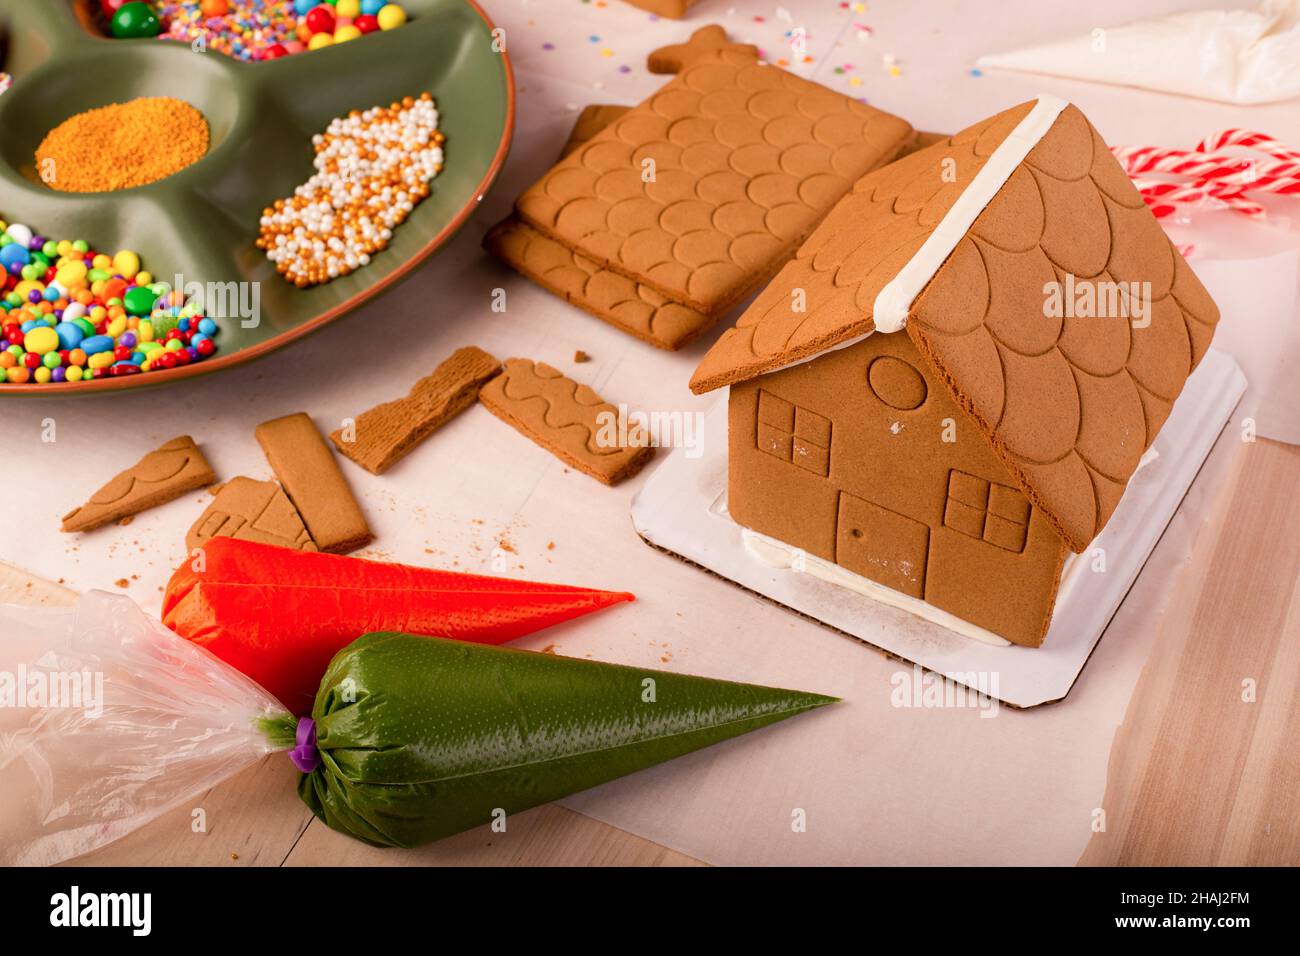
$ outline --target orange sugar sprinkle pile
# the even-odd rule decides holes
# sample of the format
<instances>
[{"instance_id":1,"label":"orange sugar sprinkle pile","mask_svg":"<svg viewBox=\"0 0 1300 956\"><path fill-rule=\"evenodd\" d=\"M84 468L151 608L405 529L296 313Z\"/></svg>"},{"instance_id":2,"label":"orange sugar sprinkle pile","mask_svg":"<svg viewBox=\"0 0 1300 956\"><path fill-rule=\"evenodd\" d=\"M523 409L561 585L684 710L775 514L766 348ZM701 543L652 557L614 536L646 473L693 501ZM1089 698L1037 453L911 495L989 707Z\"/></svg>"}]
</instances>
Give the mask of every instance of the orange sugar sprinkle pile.
<instances>
[{"instance_id":1,"label":"orange sugar sprinkle pile","mask_svg":"<svg viewBox=\"0 0 1300 956\"><path fill-rule=\"evenodd\" d=\"M186 102L168 97L140 98L75 114L50 132L36 150L37 171L44 183L57 191L82 193L116 191L135 187L161 180L195 163L208 153L210 131L202 114Z\"/></svg>"}]
</instances>

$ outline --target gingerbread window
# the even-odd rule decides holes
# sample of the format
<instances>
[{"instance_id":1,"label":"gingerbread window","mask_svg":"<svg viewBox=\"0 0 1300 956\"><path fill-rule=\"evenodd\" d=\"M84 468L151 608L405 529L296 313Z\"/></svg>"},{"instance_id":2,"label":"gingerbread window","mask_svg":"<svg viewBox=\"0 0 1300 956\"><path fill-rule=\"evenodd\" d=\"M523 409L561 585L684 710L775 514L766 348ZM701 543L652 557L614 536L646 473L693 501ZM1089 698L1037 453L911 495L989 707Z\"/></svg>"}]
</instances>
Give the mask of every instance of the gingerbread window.
<instances>
[{"instance_id":1,"label":"gingerbread window","mask_svg":"<svg viewBox=\"0 0 1300 956\"><path fill-rule=\"evenodd\" d=\"M760 451L781 459L822 477L828 477L832 424L830 419L780 398L765 390L760 390L758 397L757 447Z\"/></svg>"},{"instance_id":2,"label":"gingerbread window","mask_svg":"<svg viewBox=\"0 0 1300 956\"><path fill-rule=\"evenodd\" d=\"M998 548L1015 553L1023 553L1026 543L1030 509L1030 503L1019 490L954 469L949 474L948 491L943 522L945 526L968 536L982 540Z\"/></svg>"}]
</instances>

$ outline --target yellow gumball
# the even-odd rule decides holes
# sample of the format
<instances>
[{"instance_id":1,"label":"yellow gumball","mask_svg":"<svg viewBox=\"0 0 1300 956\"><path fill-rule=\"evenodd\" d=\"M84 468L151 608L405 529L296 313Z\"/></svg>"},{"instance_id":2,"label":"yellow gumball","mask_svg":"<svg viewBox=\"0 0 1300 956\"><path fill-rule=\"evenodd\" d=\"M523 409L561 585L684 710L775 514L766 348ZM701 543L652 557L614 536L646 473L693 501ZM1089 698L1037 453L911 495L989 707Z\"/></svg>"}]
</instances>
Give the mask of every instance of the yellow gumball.
<instances>
[{"instance_id":1,"label":"yellow gumball","mask_svg":"<svg viewBox=\"0 0 1300 956\"><path fill-rule=\"evenodd\" d=\"M378 22L381 30L390 30L401 26L407 22L407 15L404 8L394 3L390 3L381 8L377 16Z\"/></svg>"},{"instance_id":2,"label":"yellow gumball","mask_svg":"<svg viewBox=\"0 0 1300 956\"><path fill-rule=\"evenodd\" d=\"M107 271L113 267L113 259L105 254L98 254L92 261L92 268L103 271Z\"/></svg>"},{"instance_id":3,"label":"yellow gumball","mask_svg":"<svg viewBox=\"0 0 1300 956\"><path fill-rule=\"evenodd\" d=\"M55 280L61 285L69 289L85 282L87 271L85 263L73 260L57 268Z\"/></svg>"},{"instance_id":4,"label":"yellow gumball","mask_svg":"<svg viewBox=\"0 0 1300 956\"><path fill-rule=\"evenodd\" d=\"M118 251L112 261L112 266L122 277L129 280L135 278L140 269L140 261L137 254L128 250Z\"/></svg>"},{"instance_id":5,"label":"yellow gumball","mask_svg":"<svg viewBox=\"0 0 1300 956\"><path fill-rule=\"evenodd\" d=\"M137 331L137 337L139 342L152 342L154 338L154 330L152 322L146 319L140 321Z\"/></svg>"},{"instance_id":6,"label":"yellow gumball","mask_svg":"<svg viewBox=\"0 0 1300 956\"><path fill-rule=\"evenodd\" d=\"M358 27L351 25L340 27L334 32L334 43L342 43L362 37L362 32Z\"/></svg>"},{"instance_id":7,"label":"yellow gumball","mask_svg":"<svg viewBox=\"0 0 1300 956\"><path fill-rule=\"evenodd\" d=\"M33 374L35 381L40 384L46 384L52 379L52 369L43 366L36 369Z\"/></svg>"},{"instance_id":8,"label":"yellow gumball","mask_svg":"<svg viewBox=\"0 0 1300 956\"><path fill-rule=\"evenodd\" d=\"M328 33L317 33L312 36L308 43L308 50L318 50L334 43L334 39L332 35Z\"/></svg>"},{"instance_id":9,"label":"yellow gumball","mask_svg":"<svg viewBox=\"0 0 1300 956\"><path fill-rule=\"evenodd\" d=\"M71 366L66 371L66 379L70 382L77 382L81 380L83 376L83 372L81 368L77 366Z\"/></svg>"},{"instance_id":10,"label":"yellow gumball","mask_svg":"<svg viewBox=\"0 0 1300 956\"><path fill-rule=\"evenodd\" d=\"M338 0L335 9L337 16L354 19L361 15L361 7L360 0Z\"/></svg>"}]
</instances>

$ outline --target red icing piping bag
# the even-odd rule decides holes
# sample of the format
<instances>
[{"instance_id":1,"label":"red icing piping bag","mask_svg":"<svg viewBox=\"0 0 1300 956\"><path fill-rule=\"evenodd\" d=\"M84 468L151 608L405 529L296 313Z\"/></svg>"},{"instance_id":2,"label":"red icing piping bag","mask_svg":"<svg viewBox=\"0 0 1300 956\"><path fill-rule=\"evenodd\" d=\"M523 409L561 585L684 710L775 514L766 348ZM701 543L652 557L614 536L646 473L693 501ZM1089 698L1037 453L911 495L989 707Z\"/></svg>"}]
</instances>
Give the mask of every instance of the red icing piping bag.
<instances>
[{"instance_id":1,"label":"red icing piping bag","mask_svg":"<svg viewBox=\"0 0 1300 956\"><path fill-rule=\"evenodd\" d=\"M362 633L393 631L496 645L633 598L633 594L451 572L322 553L305 552L226 537L212 539L177 569L166 586L161 620L180 636L201 645L263 686L297 714L309 713L321 678L333 656Z\"/></svg>"}]
</instances>

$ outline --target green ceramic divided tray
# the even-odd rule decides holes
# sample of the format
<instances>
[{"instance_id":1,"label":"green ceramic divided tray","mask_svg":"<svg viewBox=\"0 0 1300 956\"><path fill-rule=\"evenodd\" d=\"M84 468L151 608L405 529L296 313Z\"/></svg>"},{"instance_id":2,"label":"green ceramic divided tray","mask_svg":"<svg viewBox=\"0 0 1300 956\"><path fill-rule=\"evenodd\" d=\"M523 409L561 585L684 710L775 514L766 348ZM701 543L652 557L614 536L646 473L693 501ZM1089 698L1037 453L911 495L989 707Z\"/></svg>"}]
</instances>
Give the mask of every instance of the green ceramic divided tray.
<instances>
[{"instance_id":1,"label":"green ceramic divided tray","mask_svg":"<svg viewBox=\"0 0 1300 956\"><path fill-rule=\"evenodd\" d=\"M332 47L253 64L172 41L110 39L95 32L78 0L0 0L0 68L13 75L13 86L0 96L0 220L25 223L47 238L83 238L101 252L134 249L159 282L259 282L260 322L246 329L238 318L222 319L218 353L201 363L138 375L61 384L0 385L0 394L91 394L169 383L239 364L292 342L374 297L413 270L468 219L505 162L514 122L514 86L508 56L493 49L492 24L473 0L401 0L411 19L406 25ZM434 95L445 141L445 170L432 181L431 191L368 266L326 284L301 291L280 276L255 244L261 210L313 175L311 138L337 116L424 92ZM38 181L34 152L48 131L71 116L89 109L148 95L183 99L204 113L212 138L206 158L170 177L139 188L109 193L59 193Z\"/></svg>"}]
</instances>

